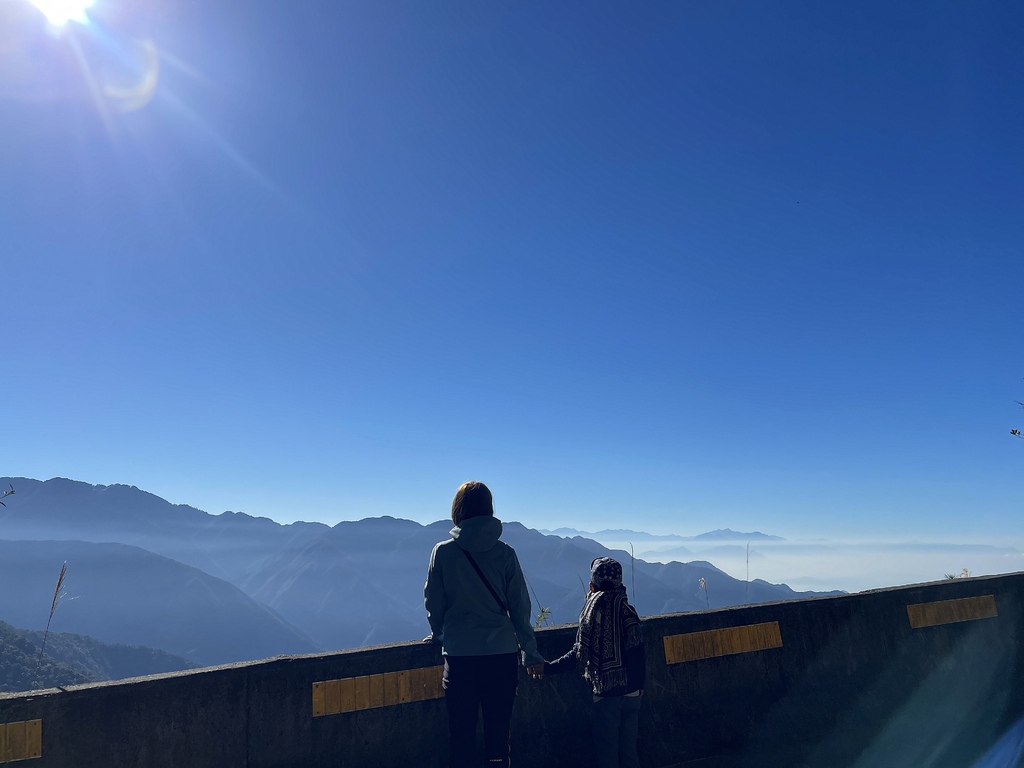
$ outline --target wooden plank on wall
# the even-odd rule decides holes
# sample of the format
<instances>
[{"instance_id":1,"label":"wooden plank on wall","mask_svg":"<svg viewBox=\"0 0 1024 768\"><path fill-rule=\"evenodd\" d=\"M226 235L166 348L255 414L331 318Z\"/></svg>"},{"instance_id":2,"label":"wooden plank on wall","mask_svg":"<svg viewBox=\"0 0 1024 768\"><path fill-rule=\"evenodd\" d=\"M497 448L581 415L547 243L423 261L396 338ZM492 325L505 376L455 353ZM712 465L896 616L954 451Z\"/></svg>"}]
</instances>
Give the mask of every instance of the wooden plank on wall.
<instances>
[{"instance_id":1,"label":"wooden plank on wall","mask_svg":"<svg viewBox=\"0 0 1024 768\"><path fill-rule=\"evenodd\" d=\"M26 758L42 758L42 720L37 720L26 721Z\"/></svg>"},{"instance_id":2,"label":"wooden plank on wall","mask_svg":"<svg viewBox=\"0 0 1024 768\"><path fill-rule=\"evenodd\" d=\"M376 708L384 706L384 695L383 674L369 675L369 708Z\"/></svg>"},{"instance_id":3,"label":"wooden plank on wall","mask_svg":"<svg viewBox=\"0 0 1024 768\"><path fill-rule=\"evenodd\" d=\"M442 681L443 666L432 667L317 682L312 685L312 708L314 717L422 701L443 697Z\"/></svg>"},{"instance_id":4,"label":"wooden plank on wall","mask_svg":"<svg viewBox=\"0 0 1024 768\"><path fill-rule=\"evenodd\" d=\"M368 676L360 676L353 679L355 686L355 695L354 710L362 710L370 708L370 688Z\"/></svg>"},{"instance_id":5,"label":"wooden plank on wall","mask_svg":"<svg viewBox=\"0 0 1024 768\"><path fill-rule=\"evenodd\" d=\"M415 682L413 691L418 700L425 700L443 697L442 679L443 677L443 667L422 668L414 671L414 680Z\"/></svg>"},{"instance_id":6,"label":"wooden plank on wall","mask_svg":"<svg viewBox=\"0 0 1024 768\"><path fill-rule=\"evenodd\" d=\"M977 597L964 598L906 605L910 626L915 629L953 623L997 617L998 613L994 595L985 595Z\"/></svg>"},{"instance_id":7,"label":"wooden plank on wall","mask_svg":"<svg viewBox=\"0 0 1024 768\"><path fill-rule=\"evenodd\" d=\"M312 691L313 703L312 708L314 717L321 716L327 714L326 697L326 682L314 682Z\"/></svg>"},{"instance_id":8,"label":"wooden plank on wall","mask_svg":"<svg viewBox=\"0 0 1024 768\"><path fill-rule=\"evenodd\" d=\"M674 664L697 660L782 647L781 631L777 621L667 636L663 637L666 663Z\"/></svg>"},{"instance_id":9,"label":"wooden plank on wall","mask_svg":"<svg viewBox=\"0 0 1024 768\"><path fill-rule=\"evenodd\" d=\"M6 763L42 757L42 720L33 720L0 724L0 763Z\"/></svg>"},{"instance_id":10,"label":"wooden plank on wall","mask_svg":"<svg viewBox=\"0 0 1024 768\"><path fill-rule=\"evenodd\" d=\"M388 706L398 704L400 700L399 695L399 679L397 675L393 674L382 675L383 680L384 700L383 706Z\"/></svg>"},{"instance_id":11,"label":"wooden plank on wall","mask_svg":"<svg viewBox=\"0 0 1024 768\"><path fill-rule=\"evenodd\" d=\"M23 760L26 755L26 734L25 721L21 722L7 723L9 761Z\"/></svg>"},{"instance_id":12,"label":"wooden plank on wall","mask_svg":"<svg viewBox=\"0 0 1024 768\"><path fill-rule=\"evenodd\" d=\"M341 688L339 680L331 680L323 683L325 690L325 707L324 714L332 714L341 711L342 704L341 695Z\"/></svg>"}]
</instances>

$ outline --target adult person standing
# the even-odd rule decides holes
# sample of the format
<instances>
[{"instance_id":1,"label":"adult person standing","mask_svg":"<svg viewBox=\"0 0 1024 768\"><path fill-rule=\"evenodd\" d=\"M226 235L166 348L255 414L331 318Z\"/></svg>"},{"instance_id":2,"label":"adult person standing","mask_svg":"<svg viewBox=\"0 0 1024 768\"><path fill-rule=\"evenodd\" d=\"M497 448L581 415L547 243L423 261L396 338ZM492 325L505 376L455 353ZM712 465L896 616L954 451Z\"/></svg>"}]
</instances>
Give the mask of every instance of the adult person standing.
<instances>
[{"instance_id":1,"label":"adult person standing","mask_svg":"<svg viewBox=\"0 0 1024 768\"><path fill-rule=\"evenodd\" d=\"M538 653L531 620L532 609L525 578L514 549L500 540L503 525L494 515L492 494L484 483L472 480L460 486L453 499L451 539L436 544L431 554L424 592L427 615L431 631L427 641L441 644L444 657L443 685L449 725L449 768L472 768L475 762L477 714L482 713L487 768L509 767L509 742L512 711L518 685L520 654L531 676L543 672L544 659Z\"/></svg>"}]
</instances>

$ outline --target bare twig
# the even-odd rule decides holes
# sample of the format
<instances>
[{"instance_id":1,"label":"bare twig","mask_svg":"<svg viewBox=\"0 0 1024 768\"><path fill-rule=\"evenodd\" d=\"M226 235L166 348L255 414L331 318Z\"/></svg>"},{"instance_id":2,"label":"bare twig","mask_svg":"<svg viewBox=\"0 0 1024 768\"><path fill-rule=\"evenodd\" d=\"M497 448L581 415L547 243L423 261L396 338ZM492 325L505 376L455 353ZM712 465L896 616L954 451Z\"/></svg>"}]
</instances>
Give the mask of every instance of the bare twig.
<instances>
[{"instance_id":1,"label":"bare twig","mask_svg":"<svg viewBox=\"0 0 1024 768\"><path fill-rule=\"evenodd\" d=\"M745 595L745 602L749 605L749 571L750 549L750 542L748 541L746 545L746 572Z\"/></svg>"},{"instance_id":2,"label":"bare twig","mask_svg":"<svg viewBox=\"0 0 1024 768\"><path fill-rule=\"evenodd\" d=\"M635 587L635 572L634 551L632 543L630 542L631 572L631 584L632 600L635 610L638 602ZM638 616L639 614L638 608L637 610Z\"/></svg>"},{"instance_id":3,"label":"bare twig","mask_svg":"<svg viewBox=\"0 0 1024 768\"><path fill-rule=\"evenodd\" d=\"M2 499L7 497L14 494L15 490L12 484L8 484L10 485L10 490L3 491ZM6 503L0 500L0 506L6 507Z\"/></svg>"}]
</instances>

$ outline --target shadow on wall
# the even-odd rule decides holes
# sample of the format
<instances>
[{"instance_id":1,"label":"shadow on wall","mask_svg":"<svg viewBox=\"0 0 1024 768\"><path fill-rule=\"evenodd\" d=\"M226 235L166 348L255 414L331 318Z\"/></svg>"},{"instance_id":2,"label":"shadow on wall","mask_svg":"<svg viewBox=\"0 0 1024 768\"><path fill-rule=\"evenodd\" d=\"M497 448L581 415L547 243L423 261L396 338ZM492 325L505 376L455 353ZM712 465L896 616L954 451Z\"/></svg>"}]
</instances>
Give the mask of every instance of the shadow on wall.
<instances>
[{"instance_id":1,"label":"shadow on wall","mask_svg":"<svg viewBox=\"0 0 1024 768\"><path fill-rule=\"evenodd\" d=\"M876 704L887 700L897 703L902 692L906 692L903 700L879 722L874 738L866 744L851 744L861 752L851 764L852 768L873 768L877 766L913 766L920 768L935 766L970 766L978 753L999 740L1007 712L1012 710L1014 690L1006 683L1016 677L1017 660L1015 644L993 637L993 625L980 622L963 627L963 636L943 655L934 657L921 671L924 675L915 681L906 672L907 662L899 652L891 659L888 667L846 708L838 723L838 728L810 752L810 764L821 764L815 758L850 751L842 746L845 731L850 721L870 719L873 710L885 711ZM1008 768L1018 765L1016 761L1008 763L991 763Z\"/></svg>"}]
</instances>

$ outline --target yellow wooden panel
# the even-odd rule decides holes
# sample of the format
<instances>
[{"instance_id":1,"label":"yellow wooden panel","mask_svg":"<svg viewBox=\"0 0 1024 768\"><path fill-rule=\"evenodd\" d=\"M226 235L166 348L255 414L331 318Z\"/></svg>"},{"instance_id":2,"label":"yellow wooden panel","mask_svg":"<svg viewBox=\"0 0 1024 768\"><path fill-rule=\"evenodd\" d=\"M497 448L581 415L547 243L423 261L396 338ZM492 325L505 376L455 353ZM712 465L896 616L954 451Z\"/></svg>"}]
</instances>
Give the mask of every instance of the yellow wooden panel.
<instances>
[{"instance_id":1,"label":"yellow wooden panel","mask_svg":"<svg viewBox=\"0 0 1024 768\"><path fill-rule=\"evenodd\" d=\"M432 699L443 698L444 694L443 685L443 666L438 666L428 669L428 675L427 698Z\"/></svg>"},{"instance_id":2,"label":"yellow wooden panel","mask_svg":"<svg viewBox=\"0 0 1024 768\"><path fill-rule=\"evenodd\" d=\"M912 628L920 628L987 618L998 617L994 594L981 596L907 605L908 618Z\"/></svg>"},{"instance_id":3,"label":"yellow wooden panel","mask_svg":"<svg viewBox=\"0 0 1024 768\"><path fill-rule=\"evenodd\" d=\"M394 673L383 674L383 705L388 706L400 703L399 690L399 673Z\"/></svg>"},{"instance_id":4,"label":"yellow wooden panel","mask_svg":"<svg viewBox=\"0 0 1024 768\"><path fill-rule=\"evenodd\" d=\"M7 732L9 761L24 760L27 756L26 724L25 721L21 721L7 724Z\"/></svg>"},{"instance_id":5,"label":"yellow wooden panel","mask_svg":"<svg viewBox=\"0 0 1024 768\"><path fill-rule=\"evenodd\" d=\"M381 674L369 675L368 681L369 683L369 693L368 708L376 708L384 705L384 679L385 675Z\"/></svg>"},{"instance_id":6,"label":"yellow wooden panel","mask_svg":"<svg viewBox=\"0 0 1024 768\"><path fill-rule=\"evenodd\" d=\"M419 695L421 700L428 700L433 698L433 668L422 668L418 670L418 687Z\"/></svg>"},{"instance_id":7,"label":"yellow wooden panel","mask_svg":"<svg viewBox=\"0 0 1024 768\"><path fill-rule=\"evenodd\" d=\"M355 709L362 710L369 708L370 696L370 685L368 676L362 676L354 678L355 686Z\"/></svg>"},{"instance_id":8,"label":"yellow wooden panel","mask_svg":"<svg viewBox=\"0 0 1024 768\"><path fill-rule=\"evenodd\" d=\"M433 668L421 668L415 671L416 677L416 688L415 690L418 700L426 700L436 698L435 690L435 681L437 667Z\"/></svg>"},{"instance_id":9,"label":"yellow wooden panel","mask_svg":"<svg viewBox=\"0 0 1024 768\"><path fill-rule=\"evenodd\" d=\"M340 706L337 712L350 712L356 710L356 693L355 680L352 678L345 678L337 681L339 685L340 695Z\"/></svg>"},{"instance_id":10,"label":"yellow wooden panel","mask_svg":"<svg viewBox=\"0 0 1024 768\"><path fill-rule=\"evenodd\" d=\"M0 763L6 763L42 757L42 720L37 720L0 724Z\"/></svg>"},{"instance_id":11,"label":"yellow wooden panel","mask_svg":"<svg viewBox=\"0 0 1024 768\"><path fill-rule=\"evenodd\" d=\"M342 711L341 688L340 681L335 680L325 682L325 714L334 714Z\"/></svg>"},{"instance_id":12,"label":"yellow wooden panel","mask_svg":"<svg viewBox=\"0 0 1024 768\"><path fill-rule=\"evenodd\" d=\"M443 666L432 667L362 676L314 683L312 692L313 716L349 712L420 701L443 697Z\"/></svg>"},{"instance_id":13,"label":"yellow wooden panel","mask_svg":"<svg viewBox=\"0 0 1024 768\"><path fill-rule=\"evenodd\" d=\"M42 720L35 720L27 721L26 726L26 758L38 758L42 756Z\"/></svg>"},{"instance_id":14,"label":"yellow wooden panel","mask_svg":"<svg viewBox=\"0 0 1024 768\"><path fill-rule=\"evenodd\" d=\"M723 649L728 653L740 653L744 652L749 648L757 648L761 647L761 637L760 628L755 625L745 625L747 626L736 627L734 633L723 636Z\"/></svg>"},{"instance_id":15,"label":"yellow wooden panel","mask_svg":"<svg viewBox=\"0 0 1024 768\"><path fill-rule=\"evenodd\" d=\"M399 696L398 703L403 704L413 701L411 685L412 685L412 670L403 670L397 673L399 686Z\"/></svg>"},{"instance_id":16,"label":"yellow wooden panel","mask_svg":"<svg viewBox=\"0 0 1024 768\"><path fill-rule=\"evenodd\" d=\"M671 664L782 647L781 632L777 621L668 636L663 637L666 663Z\"/></svg>"},{"instance_id":17,"label":"yellow wooden panel","mask_svg":"<svg viewBox=\"0 0 1024 768\"><path fill-rule=\"evenodd\" d=\"M422 668L418 668L409 671L410 687L410 701L421 701L425 698L424 693L425 683L424 676L424 672Z\"/></svg>"},{"instance_id":18,"label":"yellow wooden panel","mask_svg":"<svg viewBox=\"0 0 1024 768\"><path fill-rule=\"evenodd\" d=\"M327 682L314 682L312 689L312 711L314 717L322 716L327 714L326 703L326 692Z\"/></svg>"}]
</instances>

